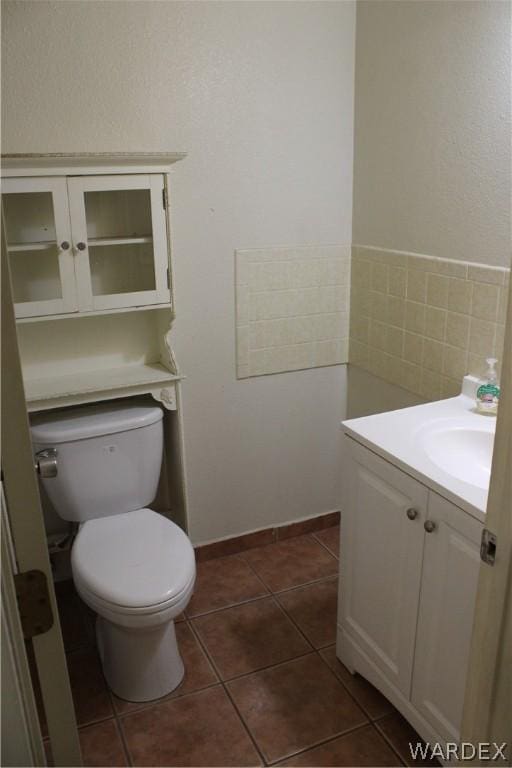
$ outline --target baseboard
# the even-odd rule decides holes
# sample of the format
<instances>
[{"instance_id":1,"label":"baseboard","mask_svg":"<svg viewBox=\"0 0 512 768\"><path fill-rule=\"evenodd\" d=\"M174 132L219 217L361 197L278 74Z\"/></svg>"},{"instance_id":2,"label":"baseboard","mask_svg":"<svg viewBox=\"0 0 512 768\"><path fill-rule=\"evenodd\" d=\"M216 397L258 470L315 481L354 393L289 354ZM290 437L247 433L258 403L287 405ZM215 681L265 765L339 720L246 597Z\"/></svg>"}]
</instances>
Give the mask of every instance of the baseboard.
<instances>
[{"instance_id":1,"label":"baseboard","mask_svg":"<svg viewBox=\"0 0 512 768\"><path fill-rule=\"evenodd\" d=\"M219 557L235 554L250 549L294 537L323 530L339 524L340 512L334 511L303 520L243 534L239 536L224 539L196 546L195 550L197 562L202 562Z\"/></svg>"}]
</instances>

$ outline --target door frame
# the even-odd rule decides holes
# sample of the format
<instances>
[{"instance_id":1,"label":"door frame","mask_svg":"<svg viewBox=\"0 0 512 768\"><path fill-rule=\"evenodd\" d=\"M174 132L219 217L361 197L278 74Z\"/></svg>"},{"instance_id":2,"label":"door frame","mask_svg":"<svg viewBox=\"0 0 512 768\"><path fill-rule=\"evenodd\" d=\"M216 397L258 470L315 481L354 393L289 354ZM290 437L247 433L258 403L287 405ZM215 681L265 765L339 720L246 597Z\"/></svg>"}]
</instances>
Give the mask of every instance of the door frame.
<instances>
[{"instance_id":1,"label":"door frame","mask_svg":"<svg viewBox=\"0 0 512 768\"><path fill-rule=\"evenodd\" d=\"M2 446L1 460L8 517L6 519L12 543L13 567L20 572L38 570L45 574L54 622L50 630L31 638L54 761L55 766L81 766L82 762L75 714L48 551L29 428L17 339L6 245L2 219L1 252L2 390L2 422L1 426ZM28 664L25 648L15 631L14 638L17 653L24 661L21 666L27 672ZM33 733L35 727L28 716L27 728ZM17 605L11 606L19 615ZM34 758L39 761L40 755L35 754ZM2 562L2 575L6 563ZM24 685L21 676L18 684Z\"/></svg>"},{"instance_id":2,"label":"door frame","mask_svg":"<svg viewBox=\"0 0 512 768\"><path fill-rule=\"evenodd\" d=\"M510 282L502 370L502 387L496 429L489 494L485 526L497 536L496 558L493 566L482 563L480 568L468 674L466 688L461 740L475 744L482 742L508 742L507 764L512 766L512 725L510 719L512 708L512 474L510 470L512 463L512 281ZM477 759L473 764L481 764Z\"/></svg>"}]
</instances>

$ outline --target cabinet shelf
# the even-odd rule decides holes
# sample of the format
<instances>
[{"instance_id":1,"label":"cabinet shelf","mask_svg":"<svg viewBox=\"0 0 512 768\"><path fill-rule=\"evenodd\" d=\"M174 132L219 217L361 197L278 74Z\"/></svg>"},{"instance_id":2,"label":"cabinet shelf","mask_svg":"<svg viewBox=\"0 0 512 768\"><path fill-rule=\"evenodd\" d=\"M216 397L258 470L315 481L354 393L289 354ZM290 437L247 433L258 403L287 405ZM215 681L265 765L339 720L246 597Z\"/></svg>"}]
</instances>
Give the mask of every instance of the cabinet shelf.
<instances>
[{"instance_id":1,"label":"cabinet shelf","mask_svg":"<svg viewBox=\"0 0 512 768\"><path fill-rule=\"evenodd\" d=\"M42 242L22 243L8 244L7 248L8 252L12 253L26 251L34 251L45 250L52 247L56 246L56 241L40 241Z\"/></svg>"},{"instance_id":2,"label":"cabinet shelf","mask_svg":"<svg viewBox=\"0 0 512 768\"><path fill-rule=\"evenodd\" d=\"M101 246L124 245L131 245L152 243L154 239L150 236L141 236L139 237L123 237L101 238L90 238L88 241L89 246Z\"/></svg>"},{"instance_id":3,"label":"cabinet shelf","mask_svg":"<svg viewBox=\"0 0 512 768\"><path fill-rule=\"evenodd\" d=\"M97 401L144 394L150 394L169 408L175 408L174 383L183 377L173 373L159 363L150 363L133 366L127 366L110 369L103 369L38 379L25 379L24 385L28 410L32 412Z\"/></svg>"},{"instance_id":4,"label":"cabinet shelf","mask_svg":"<svg viewBox=\"0 0 512 768\"><path fill-rule=\"evenodd\" d=\"M134 306L111 309L95 310L80 312L63 313L51 315L40 315L32 317L24 317L16 319L17 325L29 324L59 320L76 319L83 319L89 317L94 317L117 314L123 314L135 312L142 312L163 309L172 309L172 302L163 302L158 304Z\"/></svg>"}]
</instances>

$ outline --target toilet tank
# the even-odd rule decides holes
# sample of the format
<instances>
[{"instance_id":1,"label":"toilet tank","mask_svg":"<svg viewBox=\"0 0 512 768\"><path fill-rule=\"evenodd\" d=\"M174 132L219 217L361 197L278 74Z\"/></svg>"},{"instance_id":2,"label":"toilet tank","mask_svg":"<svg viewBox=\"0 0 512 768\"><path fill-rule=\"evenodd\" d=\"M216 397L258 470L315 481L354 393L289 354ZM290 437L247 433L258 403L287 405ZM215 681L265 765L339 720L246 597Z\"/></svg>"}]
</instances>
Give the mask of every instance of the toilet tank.
<instances>
[{"instance_id":1,"label":"toilet tank","mask_svg":"<svg viewBox=\"0 0 512 768\"><path fill-rule=\"evenodd\" d=\"M57 452L57 473L55 477L40 478L44 488L58 515L64 520L77 522L131 511L148 506L155 498L160 474L163 451L163 413L159 407L137 404L113 403L81 407L59 412L38 414L32 419L31 430L34 453L53 447Z\"/></svg>"}]
</instances>

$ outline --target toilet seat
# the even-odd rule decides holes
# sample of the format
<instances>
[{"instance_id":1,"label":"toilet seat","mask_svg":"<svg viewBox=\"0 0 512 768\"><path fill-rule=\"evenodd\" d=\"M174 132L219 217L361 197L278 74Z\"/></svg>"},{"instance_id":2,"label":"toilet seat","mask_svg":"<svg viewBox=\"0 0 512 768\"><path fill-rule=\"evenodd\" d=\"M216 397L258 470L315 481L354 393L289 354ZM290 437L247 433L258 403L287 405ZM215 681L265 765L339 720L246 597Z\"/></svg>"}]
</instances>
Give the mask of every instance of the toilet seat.
<instances>
[{"instance_id":1,"label":"toilet seat","mask_svg":"<svg viewBox=\"0 0 512 768\"><path fill-rule=\"evenodd\" d=\"M191 595L195 579L195 560L192 545L183 531L168 519L148 508L91 520L83 524L74 542L71 556L73 575L77 589L87 603L100 614L127 625L152 618L152 623L160 623L178 614Z\"/></svg>"}]
</instances>

